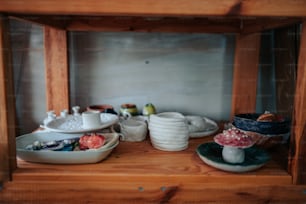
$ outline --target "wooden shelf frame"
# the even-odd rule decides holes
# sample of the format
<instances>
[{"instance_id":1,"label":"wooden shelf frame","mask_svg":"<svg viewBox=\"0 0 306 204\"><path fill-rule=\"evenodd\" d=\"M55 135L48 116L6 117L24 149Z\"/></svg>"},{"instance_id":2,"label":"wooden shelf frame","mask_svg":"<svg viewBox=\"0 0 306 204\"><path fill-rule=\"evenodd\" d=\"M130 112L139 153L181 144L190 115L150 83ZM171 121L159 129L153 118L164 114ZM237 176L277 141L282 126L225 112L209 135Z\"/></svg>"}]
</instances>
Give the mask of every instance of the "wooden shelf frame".
<instances>
[{"instance_id":1,"label":"wooden shelf frame","mask_svg":"<svg viewBox=\"0 0 306 204\"><path fill-rule=\"evenodd\" d=\"M236 33L236 44L234 65L232 107L232 115L246 111L250 112L255 111L256 90L260 41L260 33L266 30L301 23L302 27L300 48L297 72L297 78L290 149L288 157L288 170L284 180L292 182L279 184L273 181L265 183L247 184L245 179L236 175L220 177L218 183L225 178L223 184L235 180L241 180L231 189L215 185L200 187L196 180L186 182L179 180L182 185L188 186L187 193L183 198L187 198L205 189L209 192L228 191L223 198L231 200L239 200L241 191L252 197L254 190L260 195L253 200L261 200L272 199L276 200L285 199L282 195L286 195L288 200L293 199L305 200L305 186L295 184L306 184L306 149L305 145L306 135L306 31L306 0L293 1L281 0L264 0L260 1L252 0L245 1L229 0L171 0L118 0L114 1L100 0L58 1L60 0L46 1L30 0L25 3L18 0L0 0L0 70L0 104L3 108L0 112L0 158L3 165L0 168L0 180L4 181L13 180L8 184L8 189L14 191L15 187L25 187L27 182L34 184L38 182L47 199L51 199L47 192L56 191L57 186L52 184L50 179L45 182L39 182L40 177L36 174L29 171L17 168L15 145L14 118L15 112L14 107L13 76L11 64L10 47L8 39L9 27L8 17L39 24L44 27L45 46L47 109L51 108L58 111L64 108L69 108L69 68L67 52L67 31L114 31L118 32L133 31L147 32ZM159 201L166 201L172 198L177 191L177 187L171 187L172 183L179 178L167 179L168 174L161 181L169 184L164 191L158 193L148 187L150 192L145 195L150 197L152 193L162 196ZM61 182L62 190L73 191L82 190L72 185L76 184L85 185L81 175L75 174L76 181L71 181L72 176ZM105 190L96 186L108 183L110 188L118 191L121 181L103 181L98 179L95 184L85 186L90 189L94 188ZM137 182L128 181L132 183L121 199L135 199L138 195L133 196L127 193L137 186ZM160 182L153 183L147 181L155 176L151 175L142 180L143 184L160 188ZM274 190L279 193L272 198L268 192L257 192L261 186L270 192ZM253 175L258 176L259 180L273 177L273 175ZM204 202L204 197L199 196L198 203ZM63 89L55 89L53 84L60 85ZM217 196L208 196L206 202ZM51 172L46 171L42 176L48 176ZM60 172L53 174L56 179ZM215 174L211 179L219 179ZM96 176L105 179L102 175L96 174ZM28 191L19 189L21 193ZM24 167L28 165L20 163ZM73 174L73 170L68 172Z\"/></svg>"}]
</instances>

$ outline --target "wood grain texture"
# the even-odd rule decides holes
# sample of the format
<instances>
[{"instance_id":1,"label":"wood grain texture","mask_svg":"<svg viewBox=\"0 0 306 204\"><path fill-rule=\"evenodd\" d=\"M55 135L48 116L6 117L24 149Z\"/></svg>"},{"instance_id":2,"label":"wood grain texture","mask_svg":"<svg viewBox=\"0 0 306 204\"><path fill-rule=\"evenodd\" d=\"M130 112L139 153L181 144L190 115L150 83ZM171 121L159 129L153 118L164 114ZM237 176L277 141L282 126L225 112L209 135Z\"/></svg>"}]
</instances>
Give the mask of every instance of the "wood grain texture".
<instances>
[{"instance_id":1,"label":"wood grain texture","mask_svg":"<svg viewBox=\"0 0 306 204\"><path fill-rule=\"evenodd\" d=\"M275 40L274 52L275 60L275 73L276 95L276 102L277 112L282 115L290 118L292 117L293 109L294 94L295 90L297 73L296 72L297 68L298 48L297 43L298 30L296 26L292 26L284 28L280 29L276 29L274 32Z\"/></svg>"},{"instance_id":2,"label":"wood grain texture","mask_svg":"<svg viewBox=\"0 0 306 204\"><path fill-rule=\"evenodd\" d=\"M285 0L250 0L246 1L234 0L221 0L217 1L213 0L148 0L118 0L114 1L104 0L82 0L76 1L72 0L60 1L61 0L45 1L29 0L25 1L15 0L0 0L0 12L18 13L37 14L54 14L77 15L132 15L137 16L141 15L170 16L301 16L306 17L306 2L302 0L291 1Z\"/></svg>"},{"instance_id":3,"label":"wood grain texture","mask_svg":"<svg viewBox=\"0 0 306 204\"><path fill-rule=\"evenodd\" d=\"M13 74L11 58L11 52L9 44L10 43L9 32L9 22L7 17L0 15L0 79L0 141L0 170L1 174L0 181L5 181L10 179L11 173L16 167L15 134L15 101L13 83Z\"/></svg>"},{"instance_id":4,"label":"wood grain texture","mask_svg":"<svg viewBox=\"0 0 306 204\"><path fill-rule=\"evenodd\" d=\"M122 181L131 182L135 181L148 182L152 181L157 182L165 182L220 183L229 184L233 182L238 183L246 183L251 182L254 184L291 184L291 177L278 161L272 160L262 168L256 171L239 174L230 173L218 170L205 164L197 155L195 151L198 145L208 141L212 141L212 137L191 139L187 150L174 152L161 151L153 148L149 140L141 142L121 142L119 145L106 160L96 164L78 165L63 165L41 164L26 162L18 159L18 168L13 175L13 180L23 182L32 182L47 181L51 182L64 181L103 182Z\"/></svg>"},{"instance_id":5,"label":"wood grain texture","mask_svg":"<svg viewBox=\"0 0 306 204\"><path fill-rule=\"evenodd\" d=\"M304 21L301 34L301 39L299 57L298 62L297 75L297 79L295 97L293 124L293 128L291 140L291 156L292 154L291 168L293 179L294 184L306 184L306 145L305 147L306 139L306 22Z\"/></svg>"},{"instance_id":6,"label":"wood grain texture","mask_svg":"<svg viewBox=\"0 0 306 204\"><path fill-rule=\"evenodd\" d=\"M232 118L235 114L242 113L248 113L255 112L256 104L257 81L258 77L258 67L259 59L260 41L261 35L257 33L258 34L245 35L241 35L237 36L236 41L235 56L234 63L233 80L232 103L232 112L231 114Z\"/></svg>"},{"instance_id":7,"label":"wood grain texture","mask_svg":"<svg viewBox=\"0 0 306 204\"><path fill-rule=\"evenodd\" d=\"M279 163L272 160L264 167L256 171L244 173L230 173L221 171L207 165L196 155L195 150L198 145L204 142L212 141L212 137L191 139L189 148L183 151L175 152L167 152L154 149L149 140L141 142L121 142L106 160L96 164L80 165L60 165L28 163L18 159L18 168L13 175L13 182L6 183L0 195L0 202L19 203L57 203L65 201L65 203L188 203L206 203L210 202L219 203L245 203L246 199L250 203L262 203L268 201L274 203L280 202L287 203L293 200L300 203L306 199L304 192L306 186L295 186L291 184L291 177L286 170L281 168Z\"/></svg>"},{"instance_id":8,"label":"wood grain texture","mask_svg":"<svg viewBox=\"0 0 306 204\"><path fill-rule=\"evenodd\" d=\"M171 203L176 204L193 203L197 204L210 203L279 203L294 203L301 204L305 202L305 186L293 185L267 185L261 186L250 184L241 184L221 185L218 183L209 184L203 183L170 183L148 182L135 181L131 182L119 181L107 182L49 182L27 183L15 182L5 184L3 191L7 193L4 194L0 192L0 203L20 204L29 203L50 204L65 203L69 204L82 203L117 203L134 204L138 203L142 204Z\"/></svg>"},{"instance_id":9,"label":"wood grain texture","mask_svg":"<svg viewBox=\"0 0 306 204\"><path fill-rule=\"evenodd\" d=\"M69 110L69 75L67 45L67 40L66 31L52 28L48 27L45 27L44 30L45 65L46 75L46 80L47 110L54 110L58 115L61 110L65 109Z\"/></svg>"},{"instance_id":10,"label":"wood grain texture","mask_svg":"<svg viewBox=\"0 0 306 204\"><path fill-rule=\"evenodd\" d=\"M34 15L15 15L9 16L14 19L33 23L44 26L45 25L59 29L63 29L71 31L85 31L118 32L161 32L204 33L239 33L248 34L257 32L261 32L265 30L286 26L299 23L303 20L299 18L278 18L264 17L258 18L224 17L191 17L187 18L181 17L137 17L127 16L123 17L109 16L54 16L46 15L48 16Z\"/></svg>"}]
</instances>

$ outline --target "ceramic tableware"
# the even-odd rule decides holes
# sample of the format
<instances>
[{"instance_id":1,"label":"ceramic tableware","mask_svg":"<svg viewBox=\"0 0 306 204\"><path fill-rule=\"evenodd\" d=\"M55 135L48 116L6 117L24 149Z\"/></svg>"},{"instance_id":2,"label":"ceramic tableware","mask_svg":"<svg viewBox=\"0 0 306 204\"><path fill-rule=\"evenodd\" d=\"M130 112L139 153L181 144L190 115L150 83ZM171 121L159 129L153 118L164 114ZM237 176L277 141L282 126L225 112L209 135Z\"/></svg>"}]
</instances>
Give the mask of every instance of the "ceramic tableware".
<instances>
[{"instance_id":1,"label":"ceramic tableware","mask_svg":"<svg viewBox=\"0 0 306 204\"><path fill-rule=\"evenodd\" d=\"M235 164L242 163L244 162L245 158L245 153L244 149L248 148L254 145L256 141L251 137L247 135L243 132L238 129L234 128L230 128L232 129L225 130L221 133L217 134L214 138L214 141L219 144L223 146L222 155L223 158L226 162Z\"/></svg>"},{"instance_id":2,"label":"ceramic tableware","mask_svg":"<svg viewBox=\"0 0 306 204\"><path fill-rule=\"evenodd\" d=\"M130 117L138 115L138 110L136 105L135 104L125 103L127 104L122 104L120 107L120 115L124 117L125 118L130 118Z\"/></svg>"},{"instance_id":3,"label":"ceramic tableware","mask_svg":"<svg viewBox=\"0 0 306 204\"><path fill-rule=\"evenodd\" d=\"M202 117L203 120L205 120L205 128L202 130L194 132L189 132L189 137L192 138L198 138L207 136L212 135L218 131L219 129L219 128L218 124L214 121L206 117Z\"/></svg>"},{"instance_id":4,"label":"ceramic tableware","mask_svg":"<svg viewBox=\"0 0 306 204\"><path fill-rule=\"evenodd\" d=\"M246 148L245 151L245 158L243 162L238 164L230 163L225 161L222 156L223 147L220 145L216 143L212 142L208 143L204 143L198 146L196 150L197 153L201 160L205 163L215 168L225 171L238 173L252 171L260 168L266 164L270 159L270 157L268 153L264 150L260 148L254 147Z\"/></svg>"},{"instance_id":5,"label":"ceramic tableware","mask_svg":"<svg viewBox=\"0 0 306 204\"><path fill-rule=\"evenodd\" d=\"M115 133L102 133L106 138L106 144L100 148L92 150L70 151L58 151L42 150L38 151L28 150L25 148L30 144L36 141L48 141L69 139L79 137L80 137L84 134L68 134L49 132L38 132L31 133L16 137L16 149L17 155L20 159L31 162L45 163L60 164L77 164L96 163L101 161L107 158L115 147L119 144L118 135Z\"/></svg>"},{"instance_id":6,"label":"ceramic tableware","mask_svg":"<svg viewBox=\"0 0 306 204\"><path fill-rule=\"evenodd\" d=\"M100 115L101 125L94 128L85 128L84 129L81 115L69 115L65 118L57 118L53 120L44 126L48 131L66 133L74 134L75 133L82 133L100 130L110 127L118 122L119 120L117 115L106 113L100 113Z\"/></svg>"},{"instance_id":7,"label":"ceramic tableware","mask_svg":"<svg viewBox=\"0 0 306 204\"><path fill-rule=\"evenodd\" d=\"M238 128L245 131L249 131L256 132L262 134L271 134L269 135L283 134L288 133L290 130L291 122L288 118L279 116L280 115L274 114L276 115L278 119L273 121L260 121L256 120L263 114L255 113L247 113L243 114L238 114L234 116L233 125Z\"/></svg>"},{"instance_id":8,"label":"ceramic tableware","mask_svg":"<svg viewBox=\"0 0 306 204\"><path fill-rule=\"evenodd\" d=\"M99 111L86 111L82 113L82 127L85 129L92 129L97 128L101 126L100 113Z\"/></svg>"},{"instance_id":9,"label":"ceramic tableware","mask_svg":"<svg viewBox=\"0 0 306 204\"><path fill-rule=\"evenodd\" d=\"M150 137L151 142L153 147L160 150L167 151L180 151L186 149L188 146L189 135L188 134L188 127L185 118L181 113L175 112L163 112L165 113L154 114L150 115L149 125Z\"/></svg>"},{"instance_id":10,"label":"ceramic tableware","mask_svg":"<svg viewBox=\"0 0 306 204\"><path fill-rule=\"evenodd\" d=\"M113 127L113 131L118 133L121 137L122 140L125 141L137 142L142 141L146 138L147 134L147 124L144 122L131 119L126 119L128 120L121 120L118 124L118 126Z\"/></svg>"},{"instance_id":11,"label":"ceramic tableware","mask_svg":"<svg viewBox=\"0 0 306 204\"><path fill-rule=\"evenodd\" d=\"M109 113L117 115L116 111L115 111L113 106L108 104L101 104L99 105L92 105L87 107L87 110L90 111L98 111L102 113Z\"/></svg>"}]
</instances>

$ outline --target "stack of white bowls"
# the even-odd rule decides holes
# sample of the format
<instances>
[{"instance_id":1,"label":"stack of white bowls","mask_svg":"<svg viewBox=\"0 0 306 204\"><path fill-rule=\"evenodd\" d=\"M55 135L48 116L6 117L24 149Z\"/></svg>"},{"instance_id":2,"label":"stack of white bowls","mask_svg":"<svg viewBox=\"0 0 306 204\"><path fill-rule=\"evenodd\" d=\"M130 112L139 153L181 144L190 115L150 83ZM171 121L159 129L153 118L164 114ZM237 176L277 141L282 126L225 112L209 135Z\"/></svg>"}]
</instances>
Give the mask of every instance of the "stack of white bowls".
<instances>
[{"instance_id":1,"label":"stack of white bowls","mask_svg":"<svg viewBox=\"0 0 306 204\"><path fill-rule=\"evenodd\" d=\"M185 117L181 113L175 112L164 112L158 114L150 115L149 123L150 139L153 146L157 149L167 151L180 151L186 149L188 146L188 142L189 138L188 129L187 123Z\"/></svg>"}]
</instances>

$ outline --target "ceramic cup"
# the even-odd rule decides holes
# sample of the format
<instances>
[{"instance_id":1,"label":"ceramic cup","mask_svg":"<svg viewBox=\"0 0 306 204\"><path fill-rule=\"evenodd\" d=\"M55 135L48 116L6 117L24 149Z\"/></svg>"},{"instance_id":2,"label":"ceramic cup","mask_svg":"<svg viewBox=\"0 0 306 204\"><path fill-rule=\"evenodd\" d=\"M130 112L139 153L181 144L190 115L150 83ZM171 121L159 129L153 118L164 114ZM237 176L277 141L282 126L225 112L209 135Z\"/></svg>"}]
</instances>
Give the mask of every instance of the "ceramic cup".
<instances>
[{"instance_id":1,"label":"ceramic cup","mask_svg":"<svg viewBox=\"0 0 306 204\"><path fill-rule=\"evenodd\" d=\"M123 120L118 123L118 126L113 127L113 131L118 133L123 141L128 141L135 142L142 141L146 138L147 132L147 124L144 122L131 119L126 119L128 120Z\"/></svg>"},{"instance_id":2,"label":"ceramic cup","mask_svg":"<svg viewBox=\"0 0 306 204\"><path fill-rule=\"evenodd\" d=\"M139 115L138 114L138 110L136 105L134 104L122 104L120 108L120 113L125 119L130 118L133 116Z\"/></svg>"},{"instance_id":3,"label":"ceramic cup","mask_svg":"<svg viewBox=\"0 0 306 204\"><path fill-rule=\"evenodd\" d=\"M82 113L82 121L83 125L81 126L85 129L88 129L97 128L101 126L100 112L98 111L86 111Z\"/></svg>"},{"instance_id":4,"label":"ceramic cup","mask_svg":"<svg viewBox=\"0 0 306 204\"><path fill-rule=\"evenodd\" d=\"M117 115L118 114L114 111L114 107L112 105L106 104L102 104L98 105L92 105L87 107L87 110L90 111L98 111L102 113L109 113Z\"/></svg>"}]
</instances>

